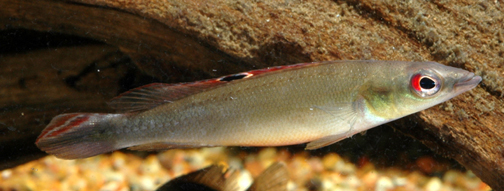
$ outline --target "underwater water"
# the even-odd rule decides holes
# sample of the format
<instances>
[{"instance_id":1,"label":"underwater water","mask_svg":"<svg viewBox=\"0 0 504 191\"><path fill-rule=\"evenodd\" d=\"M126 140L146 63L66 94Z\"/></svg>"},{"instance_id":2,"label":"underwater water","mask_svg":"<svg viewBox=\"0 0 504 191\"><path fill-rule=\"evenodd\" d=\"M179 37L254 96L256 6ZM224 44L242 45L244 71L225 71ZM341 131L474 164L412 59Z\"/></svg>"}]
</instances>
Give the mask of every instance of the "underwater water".
<instances>
[{"instance_id":1,"label":"underwater water","mask_svg":"<svg viewBox=\"0 0 504 191\"><path fill-rule=\"evenodd\" d=\"M202 190L252 190L263 185L276 183L275 190L303 191L334 190L376 190L483 191L492 189L477 176L488 173L469 170L455 160L444 156L481 159L471 153L445 151L435 145L447 146L453 140L439 140L447 135L432 138L424 122L434 123L443 130L468 130L460 133L480 131L473 126L498 128L504 109L499 111L503 93L502 50L502 28L491 23L500 21L501 10L498 0L489 5L483 2L459 10L437 2L420 7L414 2L405 3L397 2L402 8L384 11L378 5L365 1L315 1L304 4L300 1L264 1L250 6L240 3L230 3L232 9L216 12L206 10L218 5L181 4L169 13L154 17L148 11L114 8L109 15L95 14L102 22L83 31L80 27L90 23L70 22L73 16L60 16L69 19L67 24L55 24L42 19L48 15L33 19L37 14L19 17L24 11L6 11L0 26L0 191L45 190L139 190L156 190L169 181L186 180ZM364 60L382 59L385 54L389 60L425 61L433 60L443 64L472 71L484 78L477 91L462 99L435 106L423 116L415 115L382 125L320 149L305 150L306 144L274 147L218 147L177 149L149 152L123 149L87 158L66 160L44 152L35 145L37 138L54 117L62 113L85 112L113 113L107 102L121 93L151 83L169 83L192 82L266 67L331 59ZM280 163L287 173L277 173L278 177L268 178L267 168ZM206 177L202 170L212 165L218 165L223 171ZM435 30L447 26L461 26L456 22L470 25L460 30ZM424 142L428 147L411 136L423 131L423 140L438 140L439 142ZM195 15L180 8L185 6L200 7ZM248 77L243 74L221 79L230 81ZM483 134L491 138L501 136L491 129ZM113 18L118 15L131 22L119 22ZM162 15L177 22L162 23ZM491 39L477 38L476 33L487 34ZM0 1L0 5L11 4L21 7L8 0ZM82 6L107 12L100 6ZM468 136L468 140L478 143L485 142ZM471 125L457 127L448 125L464 123ZM395 13L407 15L406 19L397 17ZM189 178L192 173L201 173L195 178ZM143 16L138 20L133 20L137 13ZM111 31L101 33L91 28ZM260 9L268 13L255 15ZM456 15L444 17L446 12ZM82 4L68 3L70 7ZM428 12L440 9L445 12ZM501 145L495 143L498 152Z\"/></svg>"},{"instance_id":2,"label":"underwater water","mask_svg":"<svg viewBox=\"0 0 504 191\"><path fill-rule=\"evenodd\" d=\"M123 150L84 159L70 160L62 160L50 155L46 155L35 147L34 142L41 130L52 116L61 112L103 110L104 101L119 92L141 83L148 83L155 79L134 73L135 68L131 62L120 57L108 61L107 55L116 50L96 42L53 34L24 31L10 31L29 39L32 47L20 48L20 50L2 50L1 58L3 66L23 71L21 76L10 75L3 71L1 78L12 78L17 81L16 88L21 89L18 95L12 95L10 103L3 103L3 113L18 111L18 115L11 118L2 120L2 141L11 145L2 147L2 167L0 179L0 190L154 190L167 181L213 164L217 164L239 172L238 184L241 189L247 188L258 175L274 162L279 161L284 162L288 170L287 190L490 190L488 186L473 174L454 161L436 155L420 143L412 139L399 134L387 125L370 130L364 135L359 134L330 146L312 151L304 151L304 145L284 147L257 148L253 147L224 147L178 150L171 150L160 152L134 152ZM85 73L75 69L83 69L71 64L65 69L60 69L61 73L56 80L66 85L77 94L90 91L95 105L87 105L84 110L77 99L64 100L72 93L50 91L55 85L43 80L42 70L34 66L33 60L38 60L36 64L54 70L65 63L79 62L90 70ZM107 89L98 86L107 84L102 81L114 81L107 72L126 72L127 79L120 79L123 89ZM84 77L96 82L96 87L78 84ZM75 52L85 55L77 57L65 57L60 55L71 54ZM64 103L58 103L43 97L55 97ZM37 45L48 41L49 45L55 43L57 47ZM23 129L18 129L19 124L33 125ZM22 94L30 95L22 100L15 99ZM10 38L11 43L18 43L21 39ZM72 45L76 41L86 41L78 46ZM47 99L38 104L34 99ZM112 66L108 63L118 61L122 61ZM11 122L12 126L6 127L5 122ZM121 67L131 67L127 70L121 70ZM70 80L78 77L82 79L74 81ZM47 110L54 111L46 114Z\"/></svg>"}]
</instances>

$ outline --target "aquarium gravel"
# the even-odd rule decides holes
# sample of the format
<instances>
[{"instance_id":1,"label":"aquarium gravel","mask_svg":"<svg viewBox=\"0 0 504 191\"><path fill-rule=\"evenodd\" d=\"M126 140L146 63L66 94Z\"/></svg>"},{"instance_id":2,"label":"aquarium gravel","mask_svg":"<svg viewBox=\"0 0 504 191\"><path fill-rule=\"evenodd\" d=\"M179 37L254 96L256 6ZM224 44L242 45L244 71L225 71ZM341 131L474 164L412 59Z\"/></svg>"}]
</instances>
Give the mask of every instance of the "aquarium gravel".
<instances>
[{"instance_id":1,"label":"aquarium gravel","mask_svg":"<svg viewBox=\"0 0 504 191\"><path fill-rule=\"evenodd\" d=\"M93 190L109 191L148 190L154 190L164 183L178 176L203 168L212 164L218 164L239 171L240 175L238 184L244 189L248 187L253 178L257 176L275 161L282 161L287 165L289 176L288 190L296 191L319 190L352 190L359 191L370 190L383 191L387 190L400 191L410 191L419 190L438 191L467 190L472 191L491 190L489 186L484 183L469 171L464 172L452 169L429 177L426 173L436 162L428 158L419 158L416 162L421 170L410 171L395 167L379 168L367 160L361 160L357 165L335 153L329 153L322 156L312 156L306 151L291 153L288 149L264 148L256 152L234 151L220 147L189 150L171 150L163 152L139 155L130 153L116 152L85 159L71 160L61 160L53 156L49 156L9 169L0 172L0 191L47 190L76 190L80 191Z\"/></svg>"}]
</instances>

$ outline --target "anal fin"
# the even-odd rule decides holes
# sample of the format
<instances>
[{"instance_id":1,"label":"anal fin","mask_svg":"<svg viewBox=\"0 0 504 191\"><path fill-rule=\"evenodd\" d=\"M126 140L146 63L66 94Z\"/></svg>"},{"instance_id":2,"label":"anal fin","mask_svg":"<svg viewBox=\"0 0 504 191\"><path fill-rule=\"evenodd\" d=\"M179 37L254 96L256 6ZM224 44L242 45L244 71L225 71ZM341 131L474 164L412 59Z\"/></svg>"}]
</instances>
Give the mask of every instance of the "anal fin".
<instances>
[{"instance_id":1,"label":"anal fin","mask_svg":"<svg viewBox=\"0 0 504 191\"><path fill-rule=\"evenodd\" d=\"M332 135L324 137L308 143L305 148L307 150L312 150L327 146L340 141L348 137L347 133L344 133L340 134Z\"/></svg>"},{"instance_id":2,"label":"anal fin","mask_svg":"<svg viewBox=\"0 0 504 191\"><path fill-rule=\"evenodd\" d=\"M193 148L210 147L214 147L218 145L214 145L194 144L187 143L183 144L179 143L161 142L154 142L152 143L143 144L129 147L128 148L129 150L144 151L156 151L174 149L184 149Z\"/></svg>"}]
</instances>

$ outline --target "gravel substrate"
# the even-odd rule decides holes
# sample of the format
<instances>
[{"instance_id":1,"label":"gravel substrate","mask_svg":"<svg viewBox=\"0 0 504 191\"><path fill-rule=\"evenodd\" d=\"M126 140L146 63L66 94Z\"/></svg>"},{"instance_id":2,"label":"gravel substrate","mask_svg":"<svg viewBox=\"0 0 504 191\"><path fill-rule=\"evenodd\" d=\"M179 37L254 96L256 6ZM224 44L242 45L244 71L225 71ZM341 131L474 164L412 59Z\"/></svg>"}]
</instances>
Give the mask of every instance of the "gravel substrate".
<instances>
[{"instance_id":1,"label":"gravel substrate","mask_svg":"<svg viewBox=\"0 0 504 191\"><path fill-rule=\"evenodd\" d=\"M470 171L449 170L435 176L428 176L420 171L408 171L397 168L389 168L379 169L369 162L364 162L357 165L351 163L334 153L329 153L320 157L310 155L306 152L290 153L287 149L265 148L256 153L237 152L231 155L225 148L216 147L191 150L171 150L157 154L152 154L143 158L133 154L120 152L77 160L63 160L50 156L39 159L14 168L1 171L0 186L0 191L20 190L68 190L91 191L98 190L105 191L154 190L164 183L178 176L215 164L224 165L240 171L239 186L244 189L252 182L252 178L257 176L275 161L285 161L290 175L288 186L288 190L340 190L359 191L370 190L383 191L387 190L406 191L422 190L435 191L463 191L492 190Z\"/></svg>"}]
</instances>

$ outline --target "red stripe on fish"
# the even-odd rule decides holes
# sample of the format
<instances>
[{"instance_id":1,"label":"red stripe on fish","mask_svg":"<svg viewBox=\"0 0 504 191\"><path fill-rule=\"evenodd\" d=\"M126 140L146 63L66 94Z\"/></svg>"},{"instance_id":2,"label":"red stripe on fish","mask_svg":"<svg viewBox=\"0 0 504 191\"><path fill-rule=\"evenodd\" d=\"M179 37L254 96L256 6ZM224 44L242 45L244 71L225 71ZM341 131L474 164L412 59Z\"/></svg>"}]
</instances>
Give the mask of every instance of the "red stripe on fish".
<instances>
[{"instance_id":1,"label":"red stripe on fish","mask_svg":"<svg viewBox=\"0 0 504 191\"><path fill-rule=\"evenodd\" d=\"M111 125L111 119L115 119L125 117L121 114L82 113L72 113L70 114L63 114L55 117L39 137L36 142L37 147L50 154L53 154L59 158L70 159L84 158L108 152L122 148L117 146L115 140L111 139L103 139L94 135L105 132L116 131L114 128L118 126Z\"/></svg>"},{"instance_id":2,"label":"red stripe on fish","mask_svg":"<svg viewBox=\"0 0 504 191\"><path fill-rule=\"evenodd\" d=\"M248 78L266 73L268 73L281 70L289 69L302 68L304 67L318 65L318 63L302 63L300 64L281 66L271 67L264 69L253 70L248 72L241 73L225 76L217 79L209 80L211 81L223 82L222 81L228 82L241 79ZM205 81L200 81L203 82Z\"/></svg>"},{"instance_id":3,"label":"red stripe on fish","mask_svg":"<svg viewBox=\"0 0 504 191\"><path fill-rule=\"evenodd\" d=\"M90 115L74 114L65 114L67 115L58 116L52 120L50 124L48 125L37 139L37 143L43 136L44 138L47 134L47 137L51 137L56 136L70 129L75 126L76 126L89 119Z\"/></svg>"},{"instance_id":4,"label":"red stripe on fish","mask_svg":"<svg viewBox=\"0 0 504 191\"><path fill-rule=\"evenodd\" d=\"M288 69L294 69L307 67L319 65L321 63L319 62L315 62L311 63L303 63L291 65L271 67L264 69L253 70L246 73L251 74L255 76L258 75L265 73Z\"/></svg>"},{"instance_id":5,"label":"red stripe on fish","mask_svg":"<svg viewBox=\"0 0 504 191\"><path fill-rule=\"evenodd\" d=\"M78 126L82 123L88 120L90 116L86 115L87 116L75 116L77 117L66 122L69 124L66 124L60 129L56 131L55 131L48 135L49 137L56 136L62 133L67 131L67 130L71 129L76 126Z\"/></svg>"}]
</instances>

